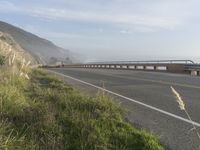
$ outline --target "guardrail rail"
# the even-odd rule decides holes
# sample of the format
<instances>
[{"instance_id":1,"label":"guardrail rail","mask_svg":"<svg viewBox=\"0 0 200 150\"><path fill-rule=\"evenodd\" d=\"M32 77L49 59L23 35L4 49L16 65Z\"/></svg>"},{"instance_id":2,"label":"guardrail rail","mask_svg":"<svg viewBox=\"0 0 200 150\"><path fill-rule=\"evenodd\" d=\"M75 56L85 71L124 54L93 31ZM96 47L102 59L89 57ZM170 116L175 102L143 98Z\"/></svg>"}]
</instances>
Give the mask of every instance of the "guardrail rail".
<instances>
[{"instance_id":1,"label":"guardrail rail","mask_svg":"<svg viewBox=\"0 0 200 150\"><path fill-rule=\"evenodd\" d=\"M155 61L121 61L101 62L94 62L86 63L58 65L59 66L44 66L42 67L53 68L57 67L74 68L84 68L103 69L113 69L130 70L134 70L153 71L165 72L176 73L185 73L189 74L200 75L200 66L199 64L195 64L192 60L157 60Z\"/></svg>"}]
</instances>

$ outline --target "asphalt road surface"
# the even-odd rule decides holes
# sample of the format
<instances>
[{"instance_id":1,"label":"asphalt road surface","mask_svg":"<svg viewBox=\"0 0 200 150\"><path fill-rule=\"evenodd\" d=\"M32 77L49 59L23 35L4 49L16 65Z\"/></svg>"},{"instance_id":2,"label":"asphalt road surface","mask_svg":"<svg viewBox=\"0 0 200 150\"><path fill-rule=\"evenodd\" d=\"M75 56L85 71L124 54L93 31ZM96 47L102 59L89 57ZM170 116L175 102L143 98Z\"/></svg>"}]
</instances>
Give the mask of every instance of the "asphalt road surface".
<instances>
[{"instance_id":1,"label":"asphalt road surface","mask_svg":"<svg viewBox=\"0 0 200 150\"><path fill-rule=\"evenodd\" d=\"M163 146L168 150L198 150L200 145L200 140L194 130L192 125L194 123L200 133L200 77L180 74L161 73L155 72L149 72L125 70L88 69L70 68L60 68L58 69L49 69L50 71L57 72L56 74L61 75L66 79L66 81L82 89L91 93L95 93L99 87L100 90L103 84L108 93L114 97L124 107L128 108L129 112L127 116L130 122L140 128L145 129L157 135ZM188 119L185 113L179 109L178 104L169 86L173 86L181 95L185 103L186 108L191 117L193 122Z\"/></svg>"}]
</instances>

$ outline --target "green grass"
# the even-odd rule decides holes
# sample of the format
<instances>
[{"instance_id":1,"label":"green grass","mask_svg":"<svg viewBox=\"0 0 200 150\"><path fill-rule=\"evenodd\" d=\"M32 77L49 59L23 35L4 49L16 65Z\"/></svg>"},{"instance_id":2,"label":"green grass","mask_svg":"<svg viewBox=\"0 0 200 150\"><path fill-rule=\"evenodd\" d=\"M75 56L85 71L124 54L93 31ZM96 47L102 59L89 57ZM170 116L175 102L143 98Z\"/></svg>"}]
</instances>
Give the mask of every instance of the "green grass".
<instances>
[{"instance_id":1,"label":"green grass","mask_svg":"<svg viewBox=\"0 0 200 150\"><path fill-rule=\"evenodd\" d=\"M26 80L15 75L9 75L9 73L0 73L0 149L11 150L74 150L163 150L155 136L141 130L136 129L131 125L123 120L124 110L117 104L113 102L112 98L108 97L104 93L100 92L95 97L91 97L80 92L65 83L65 82L58 78L50 75L41 70L33 70L30 75L31 79L30 80Z\"/></svg>"}]
</instances>

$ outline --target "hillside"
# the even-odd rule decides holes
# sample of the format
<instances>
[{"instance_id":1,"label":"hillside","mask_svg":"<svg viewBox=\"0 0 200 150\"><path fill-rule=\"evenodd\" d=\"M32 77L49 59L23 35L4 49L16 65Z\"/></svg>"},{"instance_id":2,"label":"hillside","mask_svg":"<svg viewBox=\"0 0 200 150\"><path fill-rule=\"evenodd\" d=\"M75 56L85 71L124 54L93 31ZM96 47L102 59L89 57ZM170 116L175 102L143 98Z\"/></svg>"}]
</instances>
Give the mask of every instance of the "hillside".
<instances>
[{"instance_id":1,"label":"hillside","mask_svg":"<svg viewBox=\"0 0 200 150\"><path fill-rule=\"evenodd\" d=\"M54 63L57 61L66 61L64 62L69 63L71 62L69 54L69 50L66 50L57 46L51 42L45 39L39 37L33 34L23 30L19 28L4 22L0 21L0 31L4 33L6 33L12 36L15 41L21 46L21 48L29 52L38 62L38 63L47 64Z\"/></svg>"},{"instance_id":2,"label":"hillside","mask_svg":"<svg viewBox=\"0 0 200 150\"><path fill-rule=\"evenodd\" d=\"M33 65L38 63L35 58L31 55L30 54L30 53L23 49L9 34L5 33L4 33L0 31L0 55L6 58L13 58L14 56L14 60L15 59L19 62L26 61L24 62L29 62Z\"/></svg>"}]
</instances>

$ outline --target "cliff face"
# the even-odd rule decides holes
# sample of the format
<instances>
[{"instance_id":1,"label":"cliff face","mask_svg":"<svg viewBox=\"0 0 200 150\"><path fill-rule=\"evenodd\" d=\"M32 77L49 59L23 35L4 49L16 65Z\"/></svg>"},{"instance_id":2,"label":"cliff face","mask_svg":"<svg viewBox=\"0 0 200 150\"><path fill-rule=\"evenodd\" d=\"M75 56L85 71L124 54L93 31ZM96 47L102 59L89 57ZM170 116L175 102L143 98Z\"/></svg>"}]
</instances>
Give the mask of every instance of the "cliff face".
<instances>
[{"instance_id":1,"label":"cliff face","mask_svg":"<svg viewBox=\"0 0 200 150\"><path fill-rule=\"evenodd\" d=\"M55 60L58 61L64 61L67 63L71 62L71 60L69 54L69 50L66 50L57 46L51 42L45 39L43 39L31 33L25 31L19 28L9 24L0 21L0 30L2 33L6 33L10 35L19 45L20 47L31 54L35 59L38 63L47 64L52 63L56 63Z\"/></svg>"},{"instance_id":2,"label":"cliff face","mask_svg":"<svg viewBox=\"0 0 200 150\"><path fill-rule=\"evenodd\" d=\"M28 62L29 60L32 65L37 64L37 60L20 46L14 39L13 37L6 33L0 32L0 54L5 57L8 58L11 56L13 57L13 55L18 62L24 61Z\"/></svg>"}]
</instances>

